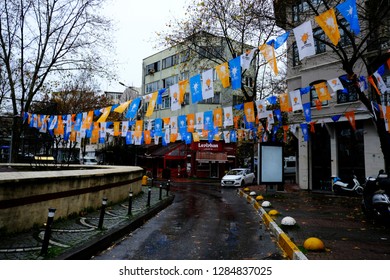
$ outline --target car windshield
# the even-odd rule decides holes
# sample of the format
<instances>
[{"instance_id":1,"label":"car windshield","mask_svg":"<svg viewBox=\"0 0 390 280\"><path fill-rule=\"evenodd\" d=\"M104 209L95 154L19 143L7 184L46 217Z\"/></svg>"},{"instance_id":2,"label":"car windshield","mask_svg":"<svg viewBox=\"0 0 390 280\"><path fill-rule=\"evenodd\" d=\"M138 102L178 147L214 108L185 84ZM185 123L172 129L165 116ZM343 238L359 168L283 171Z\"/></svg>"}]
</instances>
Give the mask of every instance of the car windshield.
<instances>
[{"instance_id":1,"label":"car windshield","mask_svg":"<svg viewBox=\"0 0 390 280\"><path fill-rule=\"evenodd\" d=\"M242 170L231 170L226 174L229 175L241 175L245 172Z\"/></svg>"}]
</instances>

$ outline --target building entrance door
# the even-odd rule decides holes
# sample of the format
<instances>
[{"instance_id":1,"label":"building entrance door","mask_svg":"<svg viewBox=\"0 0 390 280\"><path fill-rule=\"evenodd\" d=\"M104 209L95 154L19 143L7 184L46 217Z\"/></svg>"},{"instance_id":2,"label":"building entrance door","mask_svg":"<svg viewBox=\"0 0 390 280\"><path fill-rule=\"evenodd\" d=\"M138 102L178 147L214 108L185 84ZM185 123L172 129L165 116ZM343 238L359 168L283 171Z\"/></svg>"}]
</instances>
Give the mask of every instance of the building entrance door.
<instances>
[{"instance_id":1,"label":"building entrance door","mask_svg":"<svg viewBox=\"0 0 390 280\"><path fill-rule=\"evenodd\" d=\"M213 178L217 178L219 177L218 170L219 172L218 164L219 163L210 163L210 177Z\"/></svg>"}]
</instances>

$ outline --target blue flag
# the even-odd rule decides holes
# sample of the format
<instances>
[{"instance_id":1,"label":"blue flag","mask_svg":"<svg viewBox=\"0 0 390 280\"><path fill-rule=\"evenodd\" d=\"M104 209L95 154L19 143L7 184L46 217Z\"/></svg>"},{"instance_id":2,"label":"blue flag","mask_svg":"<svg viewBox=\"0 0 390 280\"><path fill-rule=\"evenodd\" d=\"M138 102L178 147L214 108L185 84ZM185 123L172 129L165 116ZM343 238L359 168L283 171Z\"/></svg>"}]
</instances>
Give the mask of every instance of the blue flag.
<instances>
[{"instance_id":1,"label":"blue flag","mask_svg":"<svg viewBox=\"0 0 390 280\"><path fill-rule=\"evenodd\" d=\"M241 89L241 59L240 61L241 56L237 56L237 57L229 61L229 66L231 81L231 86L233 90L240 89Z\"/></svg>"},{"instance_id":2,"label":"blue flag","mask_svg":"<svg viewBox=\"0 0 390 280\"><path fill-rule=\"evenodd\" d=\"M273 45L274 49L277 49L286 42L289 36L290 32L289 30L288 32L284 33L284 34L279 36L275 39L273 39L265 43L271 46Z\"/></svg>"},{"instance_id":3,"label":"blue flag","mask_svg":"<svg viewBox=\"0 0 390 280\"><path fill-rule=\"evenodd\" d=\"M137 116L137 112L141 101L141 98L135 98L131 103L127 112L126 117L128 119L132 119L136 117Z\"/></svg>"},{"instance_id":4,"label":"blue flag","mask_svg":"<svg viewBox=\"0 0 390 280\"><path fill-rule=\"evenodd\" d=\"M356 2L355 0L347 0L336 6L338 10L348 22L350 25L350 27L354 34L356 35L360 33L360 27L358 17Z\"/></svg>"},{"instance_id":5,"label":"blue flag","mask_svg":"<svg viewBox=\"0 0 390 280\"><path fill-rule=\"evenodd\" d=\"M232 130L230 134L230 142L234 143L237 142L237 137L236 130Z\"/></svg>"},{"instance_id":6,"label":"blue flag","mask_svg":"<svg viewBox=\"0 0 390 280\"><path fill-rule=\"evenodd\" d=\"M161 88L158 92L158 95L156 103L157 105L161 105L162 103L162 97L163 93L167 90L164 88L162 90Z\"/></svg>"},{"instance_id":7,"label":"blue flag","mask_svg":"<svg viewBox=\"0 0 390 280\"><path fill-rule=\"evenodd\" d=\"M154 125L155 131L159 136L162 132L163 124L163 122L161 118L157 118L156 120L155 118L155 123Z\"/></svg>"},{"instance_id":8,"label":"blue flag","mask_svg":"<svg viewBox=\"0 0 390 280\"><path fill-rule=\"evenodd\" d=\"M311 122L312 118L311 117L311 103L309 102L307 103L302 104L304 114L306 121L307 122Z\"/></svg>"},{"instance_id":9,"label":"blue flag","mask_svg":"<svg viewBox=\"0 0 390 280\"><path fill-rule=\"evenodd\" d=\"M199 74L190 78L190 90L192 99L192 103L196 103L203 100L202 95L202 90L201 75Z\"/></svg>"},{"instance_id":10,"label":"blue flag","mask_svg":"<svg viewBox=\"0 0 390 280\"><path fill-rule=\"evenodd\" d=\"M181 134L185 132L187 132L187 120L186 115L181 115L179 116L178 117L178 123L179 133Z\"/></svg>"},{"instance_id":11,"label":"blue flag","mask_svg":"<svg viewBox=\"0 0 390 280\"><path fill-rule=\"evenodd\" d=\"M304 138L304 142L305 141L307 142L309 139L309 135L308 124L306 123L302 123L300 124L302 132Z\"/></svg>"},{"instance_id":12,"label":"blue flag","mask_svg":"<svg viewBox=\"0 0 390 280\"><path fill-rule=\"evenodd\" d=\"M207 130L213 130L214 126L213 121L213 111L208 111L204 112L204 129Z\"/></svg>"}]
</instances>

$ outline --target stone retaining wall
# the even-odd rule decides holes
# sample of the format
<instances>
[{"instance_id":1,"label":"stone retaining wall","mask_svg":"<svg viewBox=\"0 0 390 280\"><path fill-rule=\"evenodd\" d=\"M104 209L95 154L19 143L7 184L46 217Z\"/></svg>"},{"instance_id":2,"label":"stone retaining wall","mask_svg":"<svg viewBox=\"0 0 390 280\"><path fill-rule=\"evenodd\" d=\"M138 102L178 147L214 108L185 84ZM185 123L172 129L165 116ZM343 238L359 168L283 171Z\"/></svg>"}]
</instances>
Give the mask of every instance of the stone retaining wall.
<instances>
[{"instance_id":1,"label":"stone retaining wall","mask_svg":"<svg viewBox=\"0 0 390 280\"><path fill-rule=\"evenodd\" d=\"M65 218L72 214L88 209L96 209L100 207L103 198L107 198L109 203L116 203L124 200L128 197L130 189L136 196L141 190L141 181L143 174L143 169L139 167L119 166L94 166L92 169L84 166L72 166L73 170L32 171L0 172L0 231L15 232L26 230L31 228L35 225L40 226L47 221L48 208L56 208L55 219L61 218ZM15 167L23 165L12 165Z\"/></svg>"}]
</instances>

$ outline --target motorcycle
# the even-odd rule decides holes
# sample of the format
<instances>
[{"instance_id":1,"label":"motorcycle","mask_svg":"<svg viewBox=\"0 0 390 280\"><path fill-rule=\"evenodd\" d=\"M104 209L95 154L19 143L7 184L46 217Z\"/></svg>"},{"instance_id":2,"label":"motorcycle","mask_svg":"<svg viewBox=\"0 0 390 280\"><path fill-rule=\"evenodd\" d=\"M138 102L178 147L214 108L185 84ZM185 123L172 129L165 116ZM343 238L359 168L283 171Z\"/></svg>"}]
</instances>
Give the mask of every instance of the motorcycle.
<instances>
[{"instance_id":1,"label":"motorcycle","mask_svg":"<svg viewBox=\"0 0 390 280\"><path fill-rule=\"evenodd\" d=\"M387 175L382 169L376 178L372 177L367 177L363 192L362 207L363 212L367 217L375 220L380 221L380 220L390 222L390 180Z\"/></svg>"},{"instance_id":2,"label":"motorcycle","mask_svg":"<svg viewBox=\"0 0 390 280\"><path fill-rule=\"evenodd\" d=\"M352 182L347 183L343 182L342 182L340 178L336 176L332 176L332 191L336 194L345 194L350 193L358 195L362 195L363 193L363 188L357 178L356 175L353 175Z\"/></svg>"}]
</instances>

